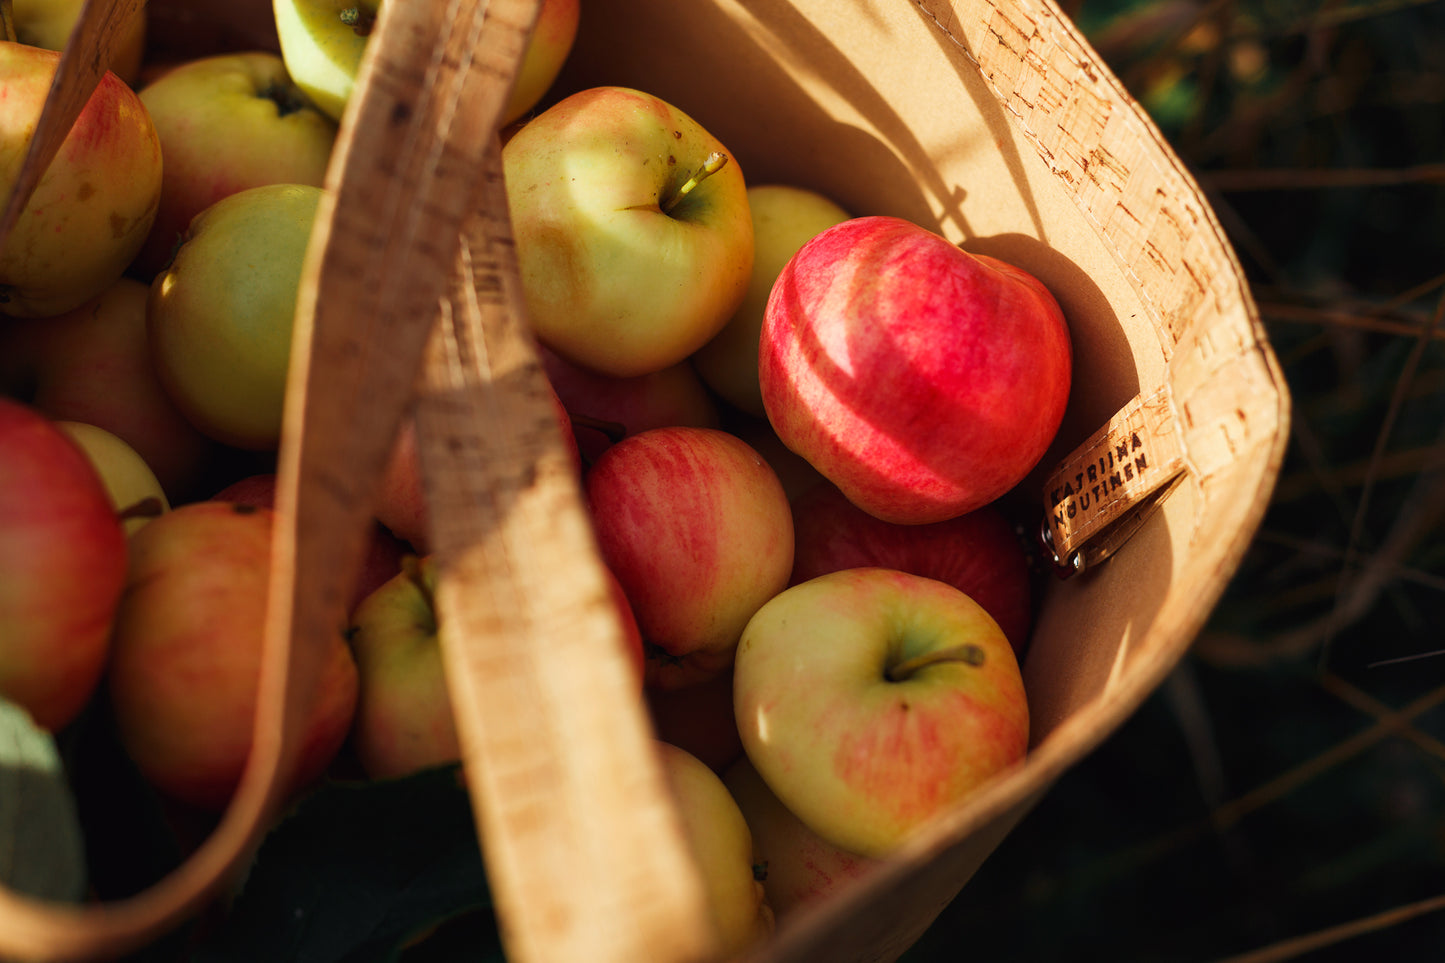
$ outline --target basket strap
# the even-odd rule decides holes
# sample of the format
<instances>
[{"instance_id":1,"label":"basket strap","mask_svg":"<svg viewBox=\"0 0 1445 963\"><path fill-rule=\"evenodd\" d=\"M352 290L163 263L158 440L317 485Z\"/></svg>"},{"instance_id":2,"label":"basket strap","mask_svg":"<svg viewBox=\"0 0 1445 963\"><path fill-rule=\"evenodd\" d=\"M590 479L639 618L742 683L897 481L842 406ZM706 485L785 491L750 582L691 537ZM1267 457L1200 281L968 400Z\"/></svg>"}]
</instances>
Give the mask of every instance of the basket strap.
<instances>
[{"instance_id":1,"label":"basket strap","mask_svg":"<svg viewBox=\"0 0 1445 963\"><path fill-rule=\"evenodd\" d=\"M489 155L483 201L464 238L453 293L433 342L417 407L417 434L438 569L437 605L443 655L467 776L508 959L517 963L634 962L674 963L709 958L716 952L701 883L665 786L651 731L580 495L575 462L566 452L546 379L526 326L498 148Z\"/></svg>"}]
</instances>

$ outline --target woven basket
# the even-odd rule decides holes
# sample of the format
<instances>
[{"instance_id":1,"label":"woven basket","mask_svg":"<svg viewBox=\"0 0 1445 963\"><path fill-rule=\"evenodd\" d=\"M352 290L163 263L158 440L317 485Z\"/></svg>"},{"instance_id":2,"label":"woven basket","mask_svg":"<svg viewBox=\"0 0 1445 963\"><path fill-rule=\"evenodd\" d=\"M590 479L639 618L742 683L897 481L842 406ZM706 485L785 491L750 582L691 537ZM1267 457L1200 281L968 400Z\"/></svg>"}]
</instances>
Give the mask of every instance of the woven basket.
<instances>
[{"instance_id":1,"label":"woven basket","mask_svg":"<svg viewBox=\"0 0 1445 963\"><path fill-rule=\"evenodd\" d=\"M213 836L174 874L127 902L78 908L40 905L0 891L0 957L59 960L116 956L161 934L210 899L256 844L275 808L275 776L293 751L289 720L315 671L317 640L336 628L349 560L358 556L372 479L414 387L443 575L437 603L466 633L446 654L477 820L509 956L519 961L685 961L709 954L699 887L648 745L650 731L616 646L599 564L519 311L492 123L535 7L525 0L492 0L487 20L470 18L482 4L411 0L385 6L357 97L343 127L302 296L278 495L277 565L255 752L242 789ZM1209 205L1156 129L1054 4L1044 0L585 0L579 41L552 96L602 82L642 87L682 107L727 144L751 183L788 182L822 190L855 214L897 214L1033 272L1058 296L1076 348L1074 394L1054 449L1022 490L1043 509L1046 470L1087 448L1093 434L1139 401L1162 411L1179 470L1100 561L1043 593L1024 667L1034 735L1028 760L946 815L852 889L784 921L757 960L893 960L920 936L991 852L1064 771L1117 729L1175 666L1210 613L1260 521L1284 452L1289 400L1239 268ZM185 3L151 0L155 42L188 54L275 43L265 0L227 5L226 22Z\"/></svg>"}]
</instances>

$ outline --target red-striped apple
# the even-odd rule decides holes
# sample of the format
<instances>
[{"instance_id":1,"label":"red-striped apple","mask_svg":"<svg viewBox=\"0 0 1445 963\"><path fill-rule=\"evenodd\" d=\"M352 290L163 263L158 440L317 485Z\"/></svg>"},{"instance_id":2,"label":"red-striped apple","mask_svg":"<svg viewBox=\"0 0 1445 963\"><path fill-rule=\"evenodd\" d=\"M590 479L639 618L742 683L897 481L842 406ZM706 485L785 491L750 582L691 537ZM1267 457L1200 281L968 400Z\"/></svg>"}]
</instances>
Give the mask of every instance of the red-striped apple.
<instances>
[{"instance_id":1,"label":"red-striped apple","mask_svg":"<svg viewBox=\"0 0 1445 963\"><path fill-rule=\"evenodd\" d=\"M945 521L906 526L877 519L848 501L835 486L822 481L792 501L795 537L794 567L790 581L793 585L829 572L858 567L884 567L903 571L949 583L977 601L1002 628L1017 654L1023 651L1032 622L1032 587L1028 560L1020 539L999 507L991 504Z\"/></svg>"},{"instance_id":2,"label":"red-striped apple","mask_svg":"<svg viewBox=\"0 0 1445 963\"><path fill-rule=\"evenodd\" d=\"M126 577L127 540L103 481L84 452L55 422L29 406L0 397L0 695L25 707L37 724L55 732L69 724L87 704L100 679L108 653L111 630Z\"/></svg>"},{"instance_id":3,"label":"red-striped apple","mask_svg":"<svg viewBox=\"0 0 1445 963\"><path fill-rule=\"evenodd\" d=\"M585 492L601 555L624 589L649 648L648 681L655 686L684 685L717 675L729 666L741 631L754 612L786 585L793 558L793 533L788 500L774 471L755 451L734 436L717 429L672 427L652 429L624 439L606 450L586 475Z\"/></svg>"},{"instance_id":4,"label":"red-striped apple","mask_svg":"<svg viewBox=\"0 0 1445 963\"><path fill-rule=\"evenodd\" d=\"M1029 712L1017 659L1001 629L975 601L946 583L888 569L864 568L831 573L786 589L763 606L747 625L737 649L734 686L736 720L747 757L779 800L814 832L834 846L867 857L884 857L925 824L1025 758L1029 734Z\"/></svg>"},{"instance_id":5,"label":"red-striped apple","mask_svg":"<svg viewBox=\"0 0 1445 963\"><path fill-rule=\"evenodd\" d=\"M165 797L205 811L224 808L239 782L251 750L270 576L273 512L266 508L203 500L179 506L143 527L130 540L131 560L113 636L108 686L120 741L141 772ZM353 717L357 691L357 669L340 629L331 638L312 640L327 647L321 675L309 691L295 767L287 776L287 788L295 791L321 774L343 744Z\"/></svg>"},{"instance_id":6,"label":"red-striped apple","mask_svg":"<svg viewBox=\"0 0 1445 963\"><path fill-rule=\"evenodd\" d=\"M849 214L832 200L814 190L785 184L751 185L747 190L754 237L754 260L746 296L730 320L710 341L693 354L691 361L705 383L723 399L751 416L762 417L765 413L758 378L758 346L767 301L779 273L801 246L824 230L847 219Z\"/></svg>"},{"instance_id":7,"label":"red-striped apple","mask_svg":"<svg viewBox=\"0 0 1445 963\"><path fill-rule=\"evenodd\" d=\"M1053 295L1032 274L993 258L971 254L936 233L895 216L856 217L824 231L803 246L782 271L770 295L760 343L759 377L767 414L785 445L801 454L858 506L883 520L913 524L953 518L997 499L1022 481L1045 453L1059 427L1071 389L1072 351L1067 324Z\"/></svg>"}]
</instances>

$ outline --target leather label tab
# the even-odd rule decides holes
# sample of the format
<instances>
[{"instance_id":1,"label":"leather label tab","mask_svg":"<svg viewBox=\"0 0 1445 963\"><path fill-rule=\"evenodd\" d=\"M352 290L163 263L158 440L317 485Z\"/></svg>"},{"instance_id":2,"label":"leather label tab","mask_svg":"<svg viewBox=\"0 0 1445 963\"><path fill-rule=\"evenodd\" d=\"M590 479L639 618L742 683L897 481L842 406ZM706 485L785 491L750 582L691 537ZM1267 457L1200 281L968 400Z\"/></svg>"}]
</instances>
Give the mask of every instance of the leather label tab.
<instances>
[{"instance_id":1,"label":"leather label tab","mask_svg":"<svg viewBox=\"0 0 1445 963\"><path fill-rule=\"evenodd\" d=\"M1046 522L1056 560L1066 560L1112 524L1153 497L1185 471L1185 459L1167 386L1134 398L1060 464L1048 478L1043 491Z\"/></svg>"}]
</instances>

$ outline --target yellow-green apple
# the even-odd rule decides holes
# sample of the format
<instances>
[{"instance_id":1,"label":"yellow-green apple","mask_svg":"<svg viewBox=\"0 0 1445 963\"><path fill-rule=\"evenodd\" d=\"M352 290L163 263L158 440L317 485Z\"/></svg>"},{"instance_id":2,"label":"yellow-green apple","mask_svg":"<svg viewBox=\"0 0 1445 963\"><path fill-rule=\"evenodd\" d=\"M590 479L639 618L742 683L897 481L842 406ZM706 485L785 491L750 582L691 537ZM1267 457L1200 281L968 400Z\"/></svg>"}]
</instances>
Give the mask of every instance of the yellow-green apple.
<instances>
[{"instance_id":1,"label":"yellow-green apple","mask_svg":"<svg viewBox=\"0 0 1445 963\"><path fill-rule=\"evenodd\" d=\"M146 242L132 265L132 274L149 279L164 267L194 216L217 201L247 188L271 184L322 185L336 135L336 122L316 109L288 75L280 55L258 50L204 57L177 65L139 91L159 136L163 158L162 188L156 217Z\"/></svg>"},{"instance_id":2,"label":"yellow-green apple","mask_svg":"<svg viewBox=\"0 0 1445 963\"><path fill-rule=\"evenodd\" d=\"M56 732L70 723L88 703L100 679L107 656L111 630L127 571L127 540L101 477L78 445L50 419L30 406L0 397L0 569L0 696L24 706L39 725Z\"/></svg>"},{"instance_id":3,"label":"yellow-green apple","mask_svg":"<svg viewBox=\"0 0 1445 963\"><path fill-rule=\"evenodd\" d=\"M426 768L458 762L461 757L441 651L441 627L434 606L436 573L431 557L405 557L401 571L367 595L353 613L348 634L359 672L359 695L352 733L352 745L361 768L372 779L397 778ZM642 676L642 642L625 601L614 581L610 597L618 604L628 656L636 667L639 690Z\"/></svg>"},{"instance_id":4,"label":"yellow-green apple","mask_svg":"<svg viewBox=\"0 0 1445 963\"><path fill-rule=\"evenodd\" d=\"M915 831L1026 757L1030 715L1018 664L1006 636L984 609L957 588L935 580L883 568L858 568L827 574L784 590L764 605L748 623L737 649L734 686L736 719L747 757L782 803L824 840L847 851L870 857L886 856Z\"/></svg>"},{"instance_id":5,"label":"yellow-green apple","mask_svg":"<svg viewBox=\"0 0 1445 963\"><path fill-rule=\"evenodd\" d=\"M413 418L405 417L390 451L379 482L374 511L375 518L396 537L407 543L418 554L429 554L429 516ZM562 434L563 446L580 478L583 468L583 462L569 414L554 390L549 389L553 410Z\"/></svg>"},{"instance_id":6,"label":"yellow-green apple","mask_svg":"<svg viewBox=\"0 0 1445 963\"><path fill-rule=\"evenodd\" d=\"M741 440L721 430L680 426L653 429L632 435L607 449L589 470L584 482L586 499L601 556L622 585L649 648L648 683L658 687L684 685L715 676L728 668L744 625L763 604L785 586L792 566L793 536L790 508L780 482L768 464Z\"/></svg>"},{"instance_id":7,"label":"yellow-green apple","mask_svg":"<svg viewBox=\"0 0 1445 963\"><path fill-rule=\"evenodd\" d=\"M746 294L753 258L753 234L742 170L718 140L685 112L646 92L620 87L596 87L574 93L548 108L517 131L501 152L528 315L540 341L572 362L616 377L638 376L682 361L721 329Z\"/></svg>"},{"instance_id":8,"label":"yellow-green apple","mask_svg":"<svg viewBox=\"0 0 1445 963\"><path fill-rule=\"evenodd\" d=\"M460 750L446 682L434 602L436 571L430 557L406 556L400 572L368 594L354 610L348 633L358 670L359 692L350 741L363 772L372 779L396 778L434 766L455 763L460 759Z\"/></svg>"},{"instance_id":9,"label":"yellow-green apple","mask_svg":"<svg viewBox=\"0 0 1445 963\"><path fill-rule=\"evenodd\" d=\"M833 571L863 567L890 568L946 582L964 592L980 604L1001 627L1018 655L1023 651L1032 622L1032 590L1029 563L1020 538L1001 509L992 503L945 521L905 526L878 519L849 502L833 484L822 482L792 501L795 538L794 566L790 582L796 584Z\"/></svg>"},{"instance_id":10,"label":"yellow-green apple","mask_svg":"<svg viewBox=\"0 0 1445 963\"><path fill-rule=\"evenodd\" d=\"M100 293L120 278L142 245L155 217L162 176L161 146L147 111L135 93L112 72L105 73L33 193L0 254L0 312L14 316L45 317L66 312ZM0 96L6 107L0 114L0 197L8 198L15 185L61 55L53 50L0 40Z\"/></svg>"},{"instance_id":11,"label":"yellow-green apple","mask_svg":"<svg viewBox=\"0 0 1445 963\"><path fill-rule=\"evenodd\" d=\"M774 915L754 871L752 838L746 819L722 780L711 768L685 750L662 741L655 742L666 785L681 822L685 843L700 873L709 914L718 938L719 959L731 959L768 937L774 929Z\"/></svg>"},{"instance_id":12,"label":"yellow-green apple","mask_svg":"<svg viewBox=\"0 0 1445 963\"><path fill-rule=\"evenodd\" d=\"M57 425L81 447L102 479L113 506L128 536L171 507L164 491L154 473L135 450L121 438L100 427L73 421L57 421Z\"/></svg>"},{"instance_id":13,"label":"yellow-green apple","mask_svg":"<svg viewBox=\"0 0 1445 963\"><path fill-rule=\"evenodd\" d=\"M650 720L658 738L687 751L721 774L742 755L743 749L733 714L733 674L730 667L714 677L677 688L646 687L644 693Z\"/></svg>"},{"instance_id":14,"label":"yellow-green apple","mask_svg":"<svg viewBox=\"0 0 1445 963\"><path fill-rule=\"evenodd\" d=\"M408 553L408 547L377 522L373 521L359 567L357 579L348 602L348 613L354 610L366 596L401 571L403 559ZM210 496L208 500L274 509L277 478L275 472L260 472L235 479Z\"/></svg>"},{"instance_id":15,"label":"yellow-green apple","mask_svg":"<svg viewBox=\"0 0 1445 963\"><path fill-rule=\"evenodd\" d=\"M556 80L573 47L580 19L580 0L543 0L533 32L524 51L522 61L501 120L502 127L513 124L538 105Z\"/></svg>"},{"instance_id":16,"label":"yellow-green apple","mask_svg":"<svg viewBox=\"0 0 1445 963\"><path fill-rule=\"evenodd\" d=\"M724 400L743 411L761 418L765 413L758 378L758 349L765 308L774 283L783 267L803 245L824 230L849 218L848 212L831 199L813 190L785 184L750 185L747 192L754 234L754 259L747 293L739 307L722 329L693 355L692 361L703 381Z\"/></svg>"},{"instance_id":17,"label":"yellow-green apple","mask_svg":"<svg viewBox=\"0 0 1445 963\"><path fill-rule=\"evenodd\" d=\"M251 750L270 576L273 513L265 508L202 500L178 507L152 521L130 539L130 566L115 623L107 687L121 744L145 778L168 799L208 812L225 807L239 782ZM357 691L357 669L341 631L316 643L328 646L321 675L312 689L293 771L287 774L286 787L294 792L321 774L344 743L353 717Z\"/></svg>"},{"instance_id":18,"label":"yellow-green apple","mask_svg":"<svg viewBox=\"0 0 1445 963\"><path fill-rule=\"evenodd\" d=\"M82 422L104 428L131 444L156 474L172 503L179 503L198 494L197 487L216 459L218 444L195 428L175 405L155 374L146 328L147 284L124 276L99 295L58 317L29 319L0 318L0 390L30 403L53 418Z\"/></svg>"},{"instance_id":19,"label":"yellow-green apple","mask_svg":"<svg viewBox=\"0 0 1445 963\"><path fill-rule=\"evenodd\" d=\"M382 5L379 0L274 0L273 12L282 54L297 82L319 109L339 121L348 101L375 20ZM508 125L533 108L554 82L573 45L579 19L579 0L543 0L535 28L523 54L523 59L500 124Z\"/></svg>"},{"instance_id":20,"label":"yellow-green apple","mask_svg":"<svg viewBox=\"0 0 1445 963\"><path fill-rule=\"evenodd\" d=\"M314 185L274 184L249 188L222 198L195 216L171 264L152 281L147 311L149 339L156 372L176 406L201 432L227 445L250 450L274 450L279 440L300 274L322 190Z\"/></svg>"},{"instance_id":21,"label":"yellow-green apple","mask_svg":"<svg viewBox=\"0 0 1445 963\"><path fill-rule=\"evenodd\" d=\"M86 0L13 0L12 13L16 37L20 42L56 51L62 51L79 19ZM142 6L123 26L111 59L110 70L134 89L139 79L145 51L147 7Z\"/></svg>"},{"instance_id":22,"label":"yellow-green apple","mask_svg":"<svg viewBox=\"0 0 1445 963\"><path fill-rule=\"evenodd\" d=\"M281 52L290 75L316 106L334 120L339 121L347 103L380 5L379 0L274 0L273 11Z\"/></svg>"},{"instance_id":23,"label":"yellow-green apple","mask_svg":"<svg viewBox=\"0 0 1445 963\"><path fill-rule=\"evenodd\" d=\"M744 755L724 772L723 779L751 829L755 865L759 867L767 900L779 922L785 921L799 908L827 898L863 877L878 864L878 860L849 852L822 839L780 802Z\"/></svg>"},{"instance_id":24,"label":"yellow-green apple","mask_svg":"<svg viewBox=\"0 0 1445 963\"><path fill-rule=\"evenodd\" d=\"M760 343L759 376L767 414L783 443L803 456L863 509L885 520L910 524L943 520L992 502L1018 484L1042 457L1059 427L1069 395L1072 361L1069 331L1057 302L1041 282L1021 269L989 257L971 254L939 235L900 217L857 217L825 230L803 246L783 269L769 299Z\"/></svg>"},{"instance_id":25,"label":"yellow-green apple","mask_svg":"<svg viewBox=\"0 0 1445 963\"><path fill-rule=\"evenodd\" d=\"M602 451L623 437L653 428L673 426L719 428L720 418L717 404L693 369L683 361L651 373L630 377L613 377L575 365L541 345L539 352L549 381L568 413L580 453L589 463L595 461Z\"/></svg>"}]
</instances>

